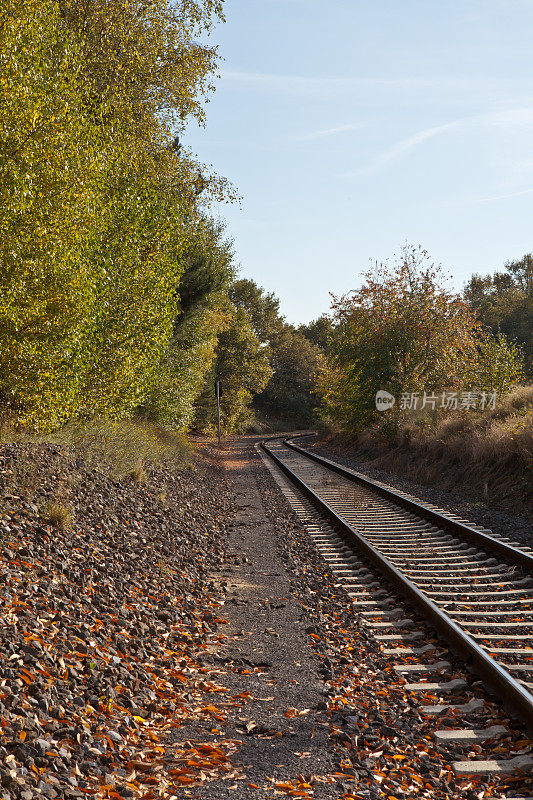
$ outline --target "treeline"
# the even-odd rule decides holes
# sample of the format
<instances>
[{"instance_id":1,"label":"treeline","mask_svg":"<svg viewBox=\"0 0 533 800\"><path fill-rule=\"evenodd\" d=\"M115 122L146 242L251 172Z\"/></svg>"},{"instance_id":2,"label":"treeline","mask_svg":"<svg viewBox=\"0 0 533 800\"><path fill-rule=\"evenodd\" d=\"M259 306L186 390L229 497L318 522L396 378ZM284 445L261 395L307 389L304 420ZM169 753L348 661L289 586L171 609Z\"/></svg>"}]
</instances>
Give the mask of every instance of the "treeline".
<instances>
[{"instance_id":1,"label":"treeline","mask_svg":"<svg viewBox=\"0 0 533 800\"><path fill-rule=\"evenodd\" d=\"M28 428L53 428L74 417L130 415L139 407L184 426L192 419L194 396L200 391L223 321L218 300L233 277L232 256L222 228L206 214L208 199L227 197L231 190L181 147L176 134L190 120L204 121L203 103L216 62L216 48L199 42L222 12L219 0L184 0L180 2L129 0L5 0L0 18L0 398L3 408Z\"/></svg>"},{"instance_id":2,"label":"treeline","mask_svg":"<svg viewBox=\"0 0 533 800\"><path fill-rule=\"evenodd\" d=\"M524 357L524 371L526 379L533 380L533 253L524 255L520 260L506 262L504 271L485 276L473 275L466 288L465 296L471 306L478 314L483 323L495 334L503 333L507 338L520 346Z\"/></svg>"},{"instance_id":3,"label":"treeline","mask_svg":"<svg viewBox=\"0 0 533 800\"><path fill-rule=\"evenodd\" d=\"M0 412L23 430L53 430L70 420L140 416L175 429L207 429L215 422L214 382L221 379L224 430L242 430L256 414L291 427L313 424L317 402L311 381L320 359L320 349L282 319L277 299L249 281L238 279L230 237L208 210L213 201L233 200L233 188L206 168L183 145L183 132L188 122L205 123L204 107L217 66L217 52L206 35L222 17L222 0L56 0L5 0L0 16Z\"/></svg>"},{"instance_id":4,"label":"treeline","mask_svg":"<svg viewBox=\"0 0 533 800\"><path fill-rule=\"evenodd\" d=\"M533 257L529 254L519 261L507 263L505 272L485 277L473 276L462 296L445 290L442 272L422 249L406 246L396 264L382 264L366 274L364 284L360 289L334 299L330 319L320 321L322 328L331 327L327 336L327 357L317 382L324 417L354 434L378 419L386 425L399 425L399 409L435 411L442 409L462 411L486 407L489 398L507 392L520 381L533 378ZM379 389L388 392L396 400L384 416L377 411L375 400Z\"/></svg>"},{"instance_id":5,"label":"treeline","mask_svg":"<svg viewBox=\"0 0 533 800\"><path fill-rule=\"evenodd\" d=\"M219 335L210 376L198 404L195 424L202 430L214 423L216 417L215 400L215 380L220 380L222 388L221 407L225 430L244 430L253 426L257 423L275 428L307 428L316 424L319 399L314 386L314 379L323 360L323 342L313 342L305 325L298 329L286 322L279 309L279 301L273 293L268 293L251 280L241 278L232 284L229 291L231 313L229 323Z\"/></svg>"}]
</instances>

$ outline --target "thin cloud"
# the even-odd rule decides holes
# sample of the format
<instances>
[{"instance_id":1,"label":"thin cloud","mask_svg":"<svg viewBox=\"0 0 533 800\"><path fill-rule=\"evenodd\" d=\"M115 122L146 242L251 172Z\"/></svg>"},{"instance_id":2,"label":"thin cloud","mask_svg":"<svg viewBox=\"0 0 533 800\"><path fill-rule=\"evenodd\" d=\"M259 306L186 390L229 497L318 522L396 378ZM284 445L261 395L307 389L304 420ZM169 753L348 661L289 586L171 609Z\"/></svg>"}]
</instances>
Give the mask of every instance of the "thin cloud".
<instances>
[{"instance_id":1,"label":"thin cloud","mask_svg":"<svg viewBox=\"0 0 533 800\"><path fill-rule=\"evenodd\" d=\"M418 145L447 131L462 127L463 123L457 121L425 129L397 143L397 144L385 151L372 161L354 172L348 173L349 177L377 171L388 163L398 158L404 153L415 148Z\"/></svg>"},{"instance_id":2,"label":"thin cloud","mask_svg":"<svg viewBox=\"0 0 533 800\"><path fill-rule=\"evenodd\" d=\"M304 142L305 141L312 141L340 134L358 129L363 127L363 123L357 122L317 131L311 132L294 138L294 141Z\"/></svg>"},{"instance_id":3,"label":"thin cloud","mask_svg":"<svg viewBox=\"0 0 533 800\"><path fill-rule=\"evenodd\" d=\"M370 78L348 77L313 77L227 70L222 70L221 75L223 81L241 85L294 94L314 94L322 92L342 91L365 87L381 86L399 88L445 85L449 85L453 82L429 79L409 78Z\"/></svg>"},{"instance_id":4,"label":"thin cloud","mask_svg":"<svg viewBox=\"0 0 533 800\"><path fill-rule=\"evenodd\" d=\"M383 152L367 164L354 171L345 174L346 177L352 177L377 171L424 142L451 131L472 129L478 127L498 127L508 129L512 127L524 127L529 128L533 127L533 108L521 108L504 111L493 112L467 117L447 123L422 130L400 141Z\"/></svg>"},{"instance_id":5,"label":"thin cloud","mask_svg":"<svg viewBox=\"0 0 533 800\"><path fill-rule=\"evenodd\" d=\"M533 193L533 187L528 189L522 190L510 193L489 196L471 199L471 203L478 204L508 199L531 194Z\"/></svg>"}]
</instances>

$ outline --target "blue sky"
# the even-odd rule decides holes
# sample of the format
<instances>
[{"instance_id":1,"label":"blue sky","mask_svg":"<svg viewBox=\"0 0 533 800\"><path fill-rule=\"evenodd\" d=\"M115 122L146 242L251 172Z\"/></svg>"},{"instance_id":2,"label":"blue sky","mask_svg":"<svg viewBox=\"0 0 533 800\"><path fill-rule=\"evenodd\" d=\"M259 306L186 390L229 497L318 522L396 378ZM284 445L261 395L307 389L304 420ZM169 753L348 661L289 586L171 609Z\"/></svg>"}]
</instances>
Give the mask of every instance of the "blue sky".
<instances>
[{"instance_id":1,"label":"blue sky","mask_svg":"<svg viewBox=\"0 0 533 800\"><path fill-rule=\"evenodd\" d=\"M282 311L290 322L305 322L330 309L329 291L339 295L361 284L361 275L373 261L392 259L405 242L422 245L450 276L458 290L473 272L490 273L533 249L533 65L531 54L533 0L314 0L225 0L226 20L213 34L223 58L221 79L208 105L206 129L189 128L183 140L199 157L233 182L243 198L241 206L221 207L243 276L250 277L280 298Z\"/></svg>"}]
</instances>

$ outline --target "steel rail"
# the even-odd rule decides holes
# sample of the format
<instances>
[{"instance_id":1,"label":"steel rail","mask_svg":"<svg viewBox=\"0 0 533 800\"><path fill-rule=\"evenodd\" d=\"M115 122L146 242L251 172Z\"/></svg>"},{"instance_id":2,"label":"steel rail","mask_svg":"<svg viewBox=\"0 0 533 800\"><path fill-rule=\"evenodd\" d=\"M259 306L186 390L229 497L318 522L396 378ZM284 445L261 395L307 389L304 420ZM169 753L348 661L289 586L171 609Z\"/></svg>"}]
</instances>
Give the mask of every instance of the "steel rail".
<instances>
[{"instance_id":1,"label":"steel rail","mask_svg":"<svg viewBox=\"0 0 533 800\"><path fill-rule=\"evenodd\" d=\"M353 542L388 579L421 613L463 658L472 664L473 669L486 681L507 707L526 723L529 730L533 732L533 696L501 666L496 662L457 624L385 557L362 536L357 529L352 526L345 520L274 453L267 446L263 440L261 447L265 452L291 481L311 502L348 540ZM309 458L311 454L296 446L283 442L304 457ZM330 464L335 463L317 456L314 460L329 468Z\"/></svg>"},{"instance_id":2,"label":"steel rail","mask_svg":"<svg viewBox=\"0 0 533 800\"><path fill-rule=\"evenodd\" d=\"M524 568L533 574L533 555L529 554L477 530L466 524L445 515L379 484L372 480L361 475L350 469L295 444L288 439L282 440L286 446L347 479L371 489L383 497L444 529L468 539L483 547L489 548Z\"/></svg>"}]
</instances>

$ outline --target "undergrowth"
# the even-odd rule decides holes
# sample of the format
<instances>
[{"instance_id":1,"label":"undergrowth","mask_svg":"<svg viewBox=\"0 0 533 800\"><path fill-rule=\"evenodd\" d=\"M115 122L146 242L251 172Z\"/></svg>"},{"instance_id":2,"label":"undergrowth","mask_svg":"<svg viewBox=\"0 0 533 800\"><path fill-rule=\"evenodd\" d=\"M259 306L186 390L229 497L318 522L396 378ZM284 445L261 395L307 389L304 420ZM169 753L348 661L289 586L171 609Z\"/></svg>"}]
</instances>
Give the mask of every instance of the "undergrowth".
<instances>
[{"instance_id":1,"label":"undergrowth","mask_svg":"<svg viewBox=\"0 0 533 800\"><path fill-rule=\"evenodd\" d=\"M182 469L190 463L193 457L193 450L184 434L171 432L145 421L128 420L112 421L103 419L86 422L72 422L53 433L45 435L31 435L15 431L7 422L0 426L0 445L19 444L38 449L48 446L57 446L65 461L74 459L80 467L100 469L107 472L117 479L128 477L138 483L144 482L147 468L165 466ZM25 473L22 462L18 468ZM35 465L31 465L31 469L36 470Z\"/></svg>"},{"instance_id":2,"label":"undergrowth","mask_svg":"<svg viewBox=\"0 0 533 800\"><path fill-rule=\"evenodd\" d=\"M72 522L72 511L69 505L64 500L56 499L50 502L41 510L39 515L42 522L51 525L59 530L63 531L70 527Z\"/></svg>"}]
</instances>

